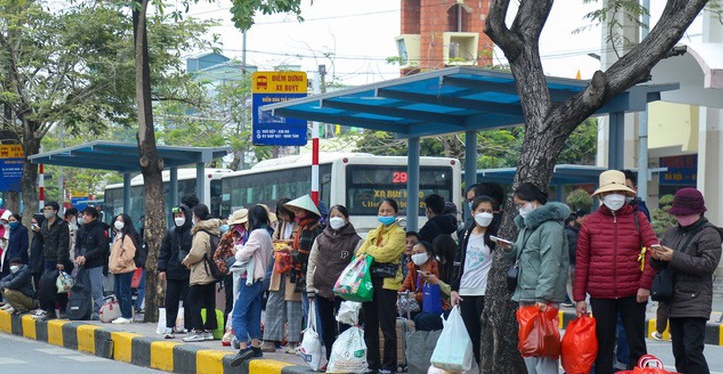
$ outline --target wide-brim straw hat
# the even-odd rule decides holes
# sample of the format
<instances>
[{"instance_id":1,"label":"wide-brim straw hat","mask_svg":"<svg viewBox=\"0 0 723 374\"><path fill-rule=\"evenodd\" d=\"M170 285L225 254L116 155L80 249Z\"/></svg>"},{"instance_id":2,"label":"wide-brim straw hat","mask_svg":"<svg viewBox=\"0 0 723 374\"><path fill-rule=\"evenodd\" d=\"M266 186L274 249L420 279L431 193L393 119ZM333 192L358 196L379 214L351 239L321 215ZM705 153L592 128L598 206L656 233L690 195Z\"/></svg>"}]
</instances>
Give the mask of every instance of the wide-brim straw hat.
<instances>
[{"instance_id":1,"label":"wide-brim straw hat","mask_svg":"<svg viewBox=\"0 0 723 374\"><path fill-rule=\"evenodd\" d=\"M635 196L637 192L626 186L626 180L625 175L623 172L616 170L609 170L600 174L599 181L599 188L594 192L592 196L596 196L602 193L613 192L621 192L631 197Z\"/></svg>"},{"instance_id":2,"label":"wide-brim straw hat","mask_svg":"<svg viewBox=\"0 0 723 374\"><path fill-rule=\"evenodd\" d=\"M288 207L292 207L306 210L315 214L321 218L321 214L318 208L314 203L311 197L307 194L295 199L290 201L283 206Z\"/></svg>"},{"instance_id":3,"label":"wide-brim straw hat","mask_svg":"<svg viewBox=\"0 0 723 374\"><path fill-rule=\"evenodd\" d=\"M249 211L246 208L235 211L233 214L230 223L229 221L229 225L239 225L248 222L248 215Z\"/></svg>"}]
</instances>

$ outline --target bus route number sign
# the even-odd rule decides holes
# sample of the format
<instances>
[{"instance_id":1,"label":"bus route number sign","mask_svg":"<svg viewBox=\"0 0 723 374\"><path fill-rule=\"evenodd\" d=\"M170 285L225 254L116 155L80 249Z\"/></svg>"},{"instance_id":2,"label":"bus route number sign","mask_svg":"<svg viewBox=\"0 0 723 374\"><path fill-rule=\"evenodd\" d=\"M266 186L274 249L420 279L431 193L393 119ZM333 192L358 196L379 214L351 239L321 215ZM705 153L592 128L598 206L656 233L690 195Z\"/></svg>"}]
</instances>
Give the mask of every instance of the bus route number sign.
<instances>
[{"instance_id":1,"label":"bus route number sign","mask_svg":"<svg viewBox=\"0 0 723 374\"><path fill-rule=\"evenodd\" d=\"M252 75L253 145L265 145L286 146L305 145L307 141L307 121L305 120L272 115L271 111L261 111L262 106L299 98L306 97L308 81L305 72L279 71L281 72L256 72Z\"/></svg>"}]
</instances>

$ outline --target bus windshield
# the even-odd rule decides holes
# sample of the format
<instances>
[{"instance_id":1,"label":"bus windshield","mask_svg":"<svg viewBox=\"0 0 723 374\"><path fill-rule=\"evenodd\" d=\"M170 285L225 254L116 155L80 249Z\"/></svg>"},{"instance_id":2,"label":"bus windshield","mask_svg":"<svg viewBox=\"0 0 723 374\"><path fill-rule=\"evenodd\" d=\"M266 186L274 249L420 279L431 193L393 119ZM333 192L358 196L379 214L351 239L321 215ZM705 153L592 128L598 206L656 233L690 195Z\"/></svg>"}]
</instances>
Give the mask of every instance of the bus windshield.
<instances>
[{"instance_id":1,"label":"bus windshield","mask_svg":"<svg viewBox=\"0 0 723 374\"><path fill-rule=\"evenodd\" d=\"M407 200L407 192L406 187L408 176L406 166L376 165L348 165L346 170L347 186L346 205L351 215L362 215L375 216L377 212L377 206L383 198L392 198L398 202L400 215L406 214ZM447 201L453 201L453 171L451 167L445 166L420 166L419 186L420 216L425 214L424 207L422 201L424 197L434 193L441 196Z\"/></svg>"}]
</instances>

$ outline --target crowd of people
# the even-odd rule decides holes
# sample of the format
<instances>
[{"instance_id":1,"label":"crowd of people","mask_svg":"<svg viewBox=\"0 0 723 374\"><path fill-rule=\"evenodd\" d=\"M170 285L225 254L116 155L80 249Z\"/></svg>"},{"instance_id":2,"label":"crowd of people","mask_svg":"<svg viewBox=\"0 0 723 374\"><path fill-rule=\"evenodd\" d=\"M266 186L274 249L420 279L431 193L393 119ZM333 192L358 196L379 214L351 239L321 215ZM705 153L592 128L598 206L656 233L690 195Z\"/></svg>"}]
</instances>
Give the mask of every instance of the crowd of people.
<instances>
[{"instance_id":1,"label":"crowd of people","mask_svg":"<svg viewBox=\"0 0 723 374\"><path fill-rule=\"evenodd\" d=\"M654 234L644 202L637 198L630 174L612 170L601 173L599 187L592 195L602 202L598 210L571 212L567 205L549 201L544 187L522 182L510 195L516 211L517 238L498 239L506 195L501 186L487 182L468 187L464 194L469 214L466 221L458 222L458 208L436 193L424 197L427 220L417 233L398 226L399 203L386 197L377 206L378 226L362 237L351 222L348 208L338 204L322 211L309 195L277 200L274 212L262 203L237 210L227 219L213 218L207 206L191 200L172 208L173 224L164 237L158 259L158 278L165 283L165 339L184 333L186 343L215 339L212 332L230 322L240 349L231 366L280 350L290 354L298 353L303 327L308 319L315 319L329 360L334 339L350 327L335 320L342 301L332 288L352 259L370 256L373 297L362 305L361 321L369 370L384 374L398 370L397 300L403 293L418 306L408 313L418 331L442 330L442 319L458 306L472 345L475 362L480 363L482 321L489 277L496 251L501 251L517 268L510 299L522 307L534 306L542 311L573 305L578 316L593 312L599 348L593 371L610 374L617 358L631 369L646 352L645 315L654 277L663 269L672 273L674 292L666 304L677 371L685 373L709 373L703 352L706 322L712 307L712 275L720 261L722 231L706 220L704 198L699 191L686 187L677 192L670 212L678 221L660 240ZM138 266L136 254L143 244L130 216L120 214L105 228L95 207L73 212L65 220L59 216L58 204L51 202L31 220L32 242L18 215L5 211L0 214L1 291L9 312L21 313L34 310L33 319L62 318L55 310L65 311L66 294L56 292L55 281L60 271L87 278L92 301L92 319L96 319L104 299L103 280L104 270L114 275L114 288L122 313L113 323L123 324L132 322L131 278ZM559 361L554 357L524 357L528 373L558 373ZM216 316L217 283L225 287L226 307L221 321ZM184 327L176 326L181 300L185 309Z\"/></svg>"}]
</instances>

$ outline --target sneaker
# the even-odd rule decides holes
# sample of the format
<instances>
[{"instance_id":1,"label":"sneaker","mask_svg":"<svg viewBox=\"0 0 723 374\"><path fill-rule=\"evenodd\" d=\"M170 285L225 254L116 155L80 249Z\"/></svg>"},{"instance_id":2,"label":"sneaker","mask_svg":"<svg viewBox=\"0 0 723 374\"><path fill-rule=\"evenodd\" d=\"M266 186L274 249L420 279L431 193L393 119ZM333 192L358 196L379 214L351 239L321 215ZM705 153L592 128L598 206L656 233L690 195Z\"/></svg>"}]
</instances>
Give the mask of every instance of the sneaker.
<instances>
[{"instance_id":1,"label":"sneaker","mask_svg":"<svg viewBox=\"0 0 723 374\"><path fill-rule=\"evenodd\" d=\"M658 332L659 331L655 331L651 333L652 338L658 341L662 341L663 340L663 336L662 333Z\"/></svg>"},{"instance_id":2,"label":"sneaker","mask_svg":"<svg viewBox=\"0 0 723 374\"><path fill-rule=\"evenodd\" d=\"M174 326L173 331L173 333L176 334L181 334L181 335L189 333L187 332L189 331L184 328L180 329L176 329Z\"/></svg>"},{"instance_id":3,"label":"sneaker","mask_svg":"<svg viewBox=\"0 0 723 374\"><path fill-rule=\"evenodd\" d=\"M568 303L564 302L560 304L563 307L569 308L574 306L574 304L572 303Z\"/></svg>"},{"instance_id":4,"label":"sneaker","mask_svg":"<svg viewBox=\"0 0 723 374\"><path fill-rule=\"evenodd\" d=\"M260 347L260 348L262 352L275 352L276 350L276 348L274 342L268 341L264 341Z\"/></svg>"},{"instance_id":5,"label":"sneaker","mask_svg":"<svg viewBox=\"0 0 723 374\"><path fill-rule=\"evenodd\" d=\"M215 340L214 339L213 333L208 331L205 331L200 334L203 336L204 340L211 341Z\"/></svg>"},{"instance_id":6,"label":"sneaker","mask_svg":"<svg viewBox=\"0 0 723 374\"><path fill-rule=\"evenodd\" d=\"M299 347L298 343L292 342L286 346L286 348L285 353L290 354L297 354Z\"/></svg>"},{"instance_id":7,"label":"sneaker","mask_svg":"<svg viewBox=\"0 0 723 374\"><path fill-rule=\"evenodd\" d=\"M392 372L391 370L385 369L378 369L377 372L377 374L391 374Z\"/></svg>"},{"instance_id":8,"label":"sneaker","mask_svg":"<svg viewBox=\"0 0 723 374\"><path fill-rule=\"evenodd\" d=\"M132 321L130 319L122 318L124 317L119 317L112 321L111 323L116 324L130 324Z\"/></svg>"},{"instance_id":9,"label":"sneaker","mask_svg":"<svg viewBox=\"0 0 723 374\"><path fill-rule=\"evenodd\" d=\"M9 307L9 308L4 309L4 311L10 314L14 314L15 313L15 309L13 307Z\"/></svg>"},{"instance_id":10,"label":"sneaker","mask_svg":"<svg viewBox=\"0 0 723 374\"><path fill-rule=\"evenodd\" d=\"M206 340L202 332L198 332L194 331L187 336L182 339L185 342L200 342Z\"/></svg>"},{"instance_id":11,"label":"sneaker","mask_svg":"<svg viewBox=\"0 0 723 374\"><path fill-rule=\"evenodd\" d=\"M246 360L253 358L260 358L264 355L260 348L256 347L250 347L244 350L240 350L238 354L233 358L230 364L231 367L235 367L239 366Z\"/></svg>"},{"instance_id":12,"label":"sneaker","mask_svg":"<svg viewBox=\"0 0 723 374\"><path fill-rule=\"evenodd\" d=\"M46 311L39 309L35 314L31 315L32 318L38 320L46 320L50 318L49 314Z\"/></svg>"},{"instance_id":13,"label":"sneaker","mask_svg":"<svg viewBox=\"0 0 723 374\"><path fill-rule=\"evenodd\" d=\"M175 339L175 336L172 328L166 328L164 332L164 339Z\"/></svg>"},{"instance_id":14,"label":"sneaker","mask_svg":"<svg viewBox=\"0 0 723 374\"><path fill-rule=\"evenodd\" d=\"M0 306L0 310L7 310L13 307L8 303L5 303L1 308Z\"/></svg>"}]
</instances>

